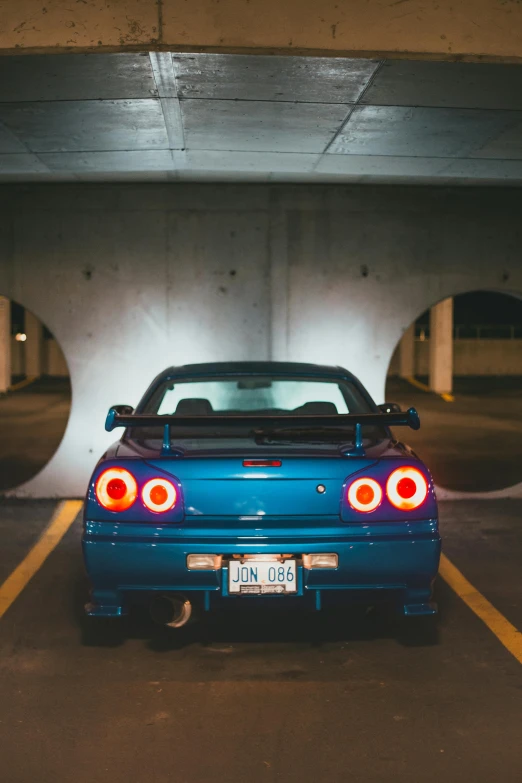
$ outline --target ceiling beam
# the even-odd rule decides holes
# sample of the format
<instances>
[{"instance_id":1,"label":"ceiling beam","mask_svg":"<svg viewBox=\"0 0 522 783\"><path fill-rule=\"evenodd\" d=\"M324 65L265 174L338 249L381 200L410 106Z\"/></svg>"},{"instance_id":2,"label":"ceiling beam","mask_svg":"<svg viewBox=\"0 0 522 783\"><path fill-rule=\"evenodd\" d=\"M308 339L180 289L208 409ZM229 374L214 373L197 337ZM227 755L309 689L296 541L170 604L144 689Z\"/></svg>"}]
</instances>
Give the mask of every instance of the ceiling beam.
<instances>
[{"instance_id":1,"label":"ceiling beam","mask_svg":"<svg viewBox=\"0 0 522 783\"><path fill-rule=\"evenodd\" d=\"M248 0L199 0L195 3L176 0L120 0L101 4L87 1L54 0L45 4L38 0L9 0L0 4L0 54L108 51L152 51L287 54L363 57L515 62L522 62L522 3L502 0L444 0L427 4L424 0L338 0Z\"/></svg>"}]
</instances>

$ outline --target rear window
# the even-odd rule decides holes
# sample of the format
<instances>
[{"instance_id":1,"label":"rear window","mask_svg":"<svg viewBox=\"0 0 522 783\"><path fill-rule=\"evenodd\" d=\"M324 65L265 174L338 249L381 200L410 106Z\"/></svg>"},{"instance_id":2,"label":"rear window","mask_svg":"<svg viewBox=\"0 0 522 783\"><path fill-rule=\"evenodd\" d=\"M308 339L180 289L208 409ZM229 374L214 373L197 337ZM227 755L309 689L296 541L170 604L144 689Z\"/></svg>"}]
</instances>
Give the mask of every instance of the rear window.
<instances>
[{"instance_id":1,"label":"rear window","mask_svg":"<svg viewBox=\"0 0 522 783\"><path fill-rule=\"evenodd\" d=\"M250 376L240 376L163 382L153 393L142 409L143 413L166 415L189 415L253 413L268 414L303 414L318 415L360 413L371 412L371 408L357 387L348 381L336 380L320 380L313 378L287 378Z\"/></svg>"}]
</instances>

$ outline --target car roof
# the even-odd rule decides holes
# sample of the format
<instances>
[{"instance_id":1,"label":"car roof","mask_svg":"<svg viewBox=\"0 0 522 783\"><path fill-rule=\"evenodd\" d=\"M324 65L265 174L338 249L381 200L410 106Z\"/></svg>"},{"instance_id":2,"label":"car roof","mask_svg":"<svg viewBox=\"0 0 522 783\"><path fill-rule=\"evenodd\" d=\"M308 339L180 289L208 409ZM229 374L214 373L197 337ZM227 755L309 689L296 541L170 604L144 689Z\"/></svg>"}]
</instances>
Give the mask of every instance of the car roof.
<instances>
[{"instance_id":1,"label":"car roof","mask_svg":"<svg viewBox=\"0 0 522 783\"><path fill-rule=\"evenodd\" d=\"M215 375L238 374L242 373L255 375L278 374L300 376L310 375L323 377L342 378L350 380L355 379L352 373L339 366L329 366L309 363L266 361L238 361L234 362L219 362L192 364L168 368L157 377L156 381L176 377L186 377Z\"/></svg>"}]
</instances>

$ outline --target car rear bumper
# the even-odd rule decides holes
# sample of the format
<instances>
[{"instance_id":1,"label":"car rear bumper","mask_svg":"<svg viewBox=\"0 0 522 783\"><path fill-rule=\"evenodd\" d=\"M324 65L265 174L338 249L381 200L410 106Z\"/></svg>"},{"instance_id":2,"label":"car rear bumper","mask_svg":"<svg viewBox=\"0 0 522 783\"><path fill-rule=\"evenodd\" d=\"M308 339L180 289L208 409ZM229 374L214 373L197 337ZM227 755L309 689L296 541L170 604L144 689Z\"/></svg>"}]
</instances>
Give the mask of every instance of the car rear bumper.
<instances>
[{"instance_id":1,"label":"car rear bumper","mask_svg":"<svg viewBox=\"0 0 522 783\"><path fill-rule=\"evenodd\" d=\"M179 528L174 535L141 535L142 530L137 528L134 535L120 535L110 523L86 524L82 543L86 567L92 586L92 601L87 610L89 614L111 616L123 615L135 598L159 593L181 593L208 610L218 605L249 601L274 606L289 602L293 605L303 604L318 609L330 601L349 602L362 596L374 596L390 592L406 614L433 613L430 601L432 584L438 570L441 545L435 520L427 520L402 528L394 524L386 531L380 526L378 535L367 527L335 529L288 535L245 537L238 535L188 535ZM281 596L229 596L228 591L228 562L233 556L258 553L294 555L297 561L297 593ZM215 571L196 571L187 569L187 555L201 553L223 555L223 567ZM334 551L338 556L338 569L304 569L301 555Z\"/></svg>"}]
</instances>

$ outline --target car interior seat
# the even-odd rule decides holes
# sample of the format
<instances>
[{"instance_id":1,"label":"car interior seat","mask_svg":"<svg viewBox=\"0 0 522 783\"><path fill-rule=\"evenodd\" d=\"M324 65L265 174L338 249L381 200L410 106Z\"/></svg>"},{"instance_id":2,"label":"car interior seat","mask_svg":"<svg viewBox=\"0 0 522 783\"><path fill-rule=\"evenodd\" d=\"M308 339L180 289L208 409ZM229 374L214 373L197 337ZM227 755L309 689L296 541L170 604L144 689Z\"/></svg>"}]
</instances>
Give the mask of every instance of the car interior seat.
<instances>
[{"instance_id":1,"label":"car interior seat","mask_svg":"<svg viewBox=\"0 0 522 783\"><path fill-rule=\"evenodd\" d=\"M314 401L310 401L295 409L292 413L296 413L306 415L334 415L338 413L336 405L332 402Z\"/></svg>"},{"instance_id":2,"label":"car interior seat","mask_svg":"<svg viewBox=\"0 0 522 783\"><path fill-rule=\"evenodd\" d=\"M194 416L203 415L209 415L213 413L213 409L211 403L206 398L187 398L179 401L174 415Z\"/></svg>"}]
</instances>

